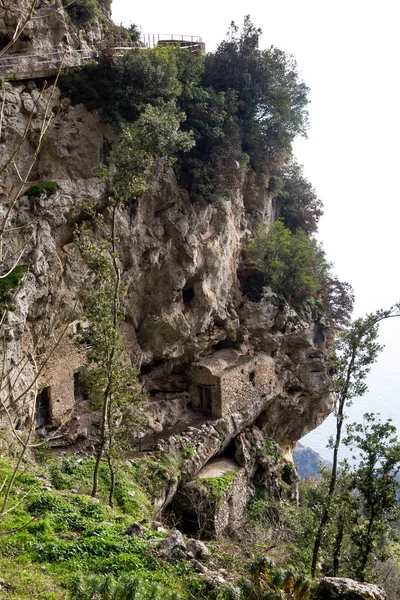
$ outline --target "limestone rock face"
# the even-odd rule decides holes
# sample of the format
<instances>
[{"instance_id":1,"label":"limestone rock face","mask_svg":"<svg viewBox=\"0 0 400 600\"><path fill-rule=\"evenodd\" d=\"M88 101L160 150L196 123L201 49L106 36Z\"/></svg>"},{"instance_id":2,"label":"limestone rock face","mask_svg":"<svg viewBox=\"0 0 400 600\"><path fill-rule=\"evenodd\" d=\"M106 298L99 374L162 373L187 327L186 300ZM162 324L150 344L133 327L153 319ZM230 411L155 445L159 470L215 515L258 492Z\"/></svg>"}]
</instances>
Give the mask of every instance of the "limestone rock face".
<instances>
[{"instance_id":1,"label":"limestone rock face","mask_svg":"<svg viewBox=\"0 0 400 600\"><path fill-rule=\"evenodd\" d=\"M93 48L101 39L101 31L99 19L95 19L82 29L73 26L66 12L63 8L61 0L54 2L47 0L39 0L36 4L34 12L32 13L33 19L29 20L17 42L10 49L9 55L33 55L42 53L67 52L72 50ZM16 30L18 23L24 23L29 15L33 0L19 0L15 3L11 0L6 0L0 9L0 44L2 49L12 38Z\"/></svg>"},{"instance_id":2,"label":"limestone rock face","mask_svg":"<svg viewBox=\"0 0 400 600\"><path fill-rule=\"evenodd\" d=\"M275 440L288 454L299 438L319 424L332 411L322 320L311 308L305 308L301 314L281 302L269 288L256 298L247 293L245 282L238 279L241 251L256 225L247 207L254 207L255 200L247 198L246 184L232 198L214 205L199 201L192 203L186 191L180 188L173 170L164 161L158 161L147 190L140 199L125 206L117 214L117 233L121 241L120 258L126 292L125 303L126 318L123 327L127 355L133 363L142 367L144 390L168 392L162 403L151 402L150 419L156 431L173 426L189 399L173 395L188 393L185 377L190 363L221 348L234 348L244 355L258 353L268 363L269 375L263 392L243 411L238 406L223 418L208 422L185 433L188 443L194 443L196 454L186 463L184 477L188 481L214 456L219 453L246 427L255 423L263 435ZM102 122L98 113L88 111L83 105L71 106L57 88L50 88L41 95L32 81L21 84L6 84L3 133L0 145L2 157L10 156L24 131L34 105L32 124L20 154L19 170L25 173L37 144L46 110L55 115L28 177L32 183L52 181L58 185L55 193L29 197L23 192L10 216L9 227L16 228L7 242L13 253L26 246L21 262L31 265L26 281L17 296L17 310L9 316L8 356L15 364L34 346L46 322L46 339L79 316L78 292L84 282L84 271L73 238L74 227L84 216L75 208L91 198L103 206L105 221L108 217L106 189L93 171L118 141L109 126ZM11 167L3 173L0 183L0 216L4 214L21 188L15 168ZM274 212L270 195L264 190L257 199L257 213L271 219ZM59 423L69 414L74 402L71 392L58 399L57 412ZM30 364L20 378L21 388L30 380ZM40 386L50 385L44 373ZM51 369L57 373L57 363Z\"/></svg>"},{"instance_id":3,"label":"limestone rock face","mask_svg":"<svg viewBox=\"0 0 400 600\"><path fill-rule=\"evenodd\" d=\"M383 588L377 585L361 583L351 579L325 577L320 581L315 593L315 600L387 600L387 596Z\"/></svg>"}]
</instances>

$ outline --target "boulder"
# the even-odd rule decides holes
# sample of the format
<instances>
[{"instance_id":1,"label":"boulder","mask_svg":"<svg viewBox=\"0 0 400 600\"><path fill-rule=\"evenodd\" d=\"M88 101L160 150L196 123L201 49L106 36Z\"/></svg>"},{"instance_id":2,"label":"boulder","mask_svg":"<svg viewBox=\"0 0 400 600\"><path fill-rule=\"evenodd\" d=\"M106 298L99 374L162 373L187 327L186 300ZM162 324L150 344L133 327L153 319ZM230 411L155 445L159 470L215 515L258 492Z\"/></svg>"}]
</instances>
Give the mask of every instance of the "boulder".
<instances>
[{"instance_id":1,"label":"boulder","mask_svg":"<svg viewBox=\"0 0 400 600\"><path fill-rule=\"evenodd\" d=\"M155 530L160 533L166 533L167 531L164 527L162 523L158 521L153 521L151 524L151 528Z\"/></svg>"},{"instance_id":2,"label":"boulder","mask_svg":"<svg viewBox=\"0 0 400 600\"><path fill-rule=\"evenodd\" d=\"M180 547L186 550L186 545L184 541L182 533L178 530L172 529L168 535L162 543L160 549L160 553L163 558L168 559L172 558L172 555L175 548Z\"/></svg>"},{"instance_id":3,"label":"boulder","mask_svg":"<svg viewBox=\"0 0 400 600\"><path fill-rule=\"evenodd\" d=\"M147 528L143 525L140 523L134 523L127 528L125 534L126 535L132 536L133 535L138 536L142 536L147 532Z\"/></svg>"},{"instance_id":4,"label":"boulder","mask_svg":"<svg viewBox=\"0 0 400 600\"><path fill-rule=\"evenodd\" d=\"M195 559L207 559L211 555L210 551L204 542L199 540L191 539L186 543L186 548L187 552L192 554Z\"/></svg>"},{"instance_id":5,"label":"boulder","mask_svg":"<svg viewBox=\"0 0 400 600\"><path fill-rule=\"evenodd\" d=\"M326 577L321 579L315 593L315 600L387 600L387 596L383 588L377 585L373 584L362 583L351 579L341 578Z\"/></svg>"}]
</instances>

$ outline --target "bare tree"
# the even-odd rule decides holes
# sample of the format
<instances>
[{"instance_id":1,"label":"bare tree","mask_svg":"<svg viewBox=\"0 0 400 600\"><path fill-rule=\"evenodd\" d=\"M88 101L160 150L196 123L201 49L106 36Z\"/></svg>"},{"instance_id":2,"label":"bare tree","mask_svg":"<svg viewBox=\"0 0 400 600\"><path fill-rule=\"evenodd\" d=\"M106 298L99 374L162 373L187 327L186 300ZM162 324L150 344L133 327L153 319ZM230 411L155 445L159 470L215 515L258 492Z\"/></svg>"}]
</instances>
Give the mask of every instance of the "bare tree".
<instances>
[{"instance_id":1,"label":"bare tree","mask_svg":"<svg viewBox=\"0 0 400 600\"><path fill-rule=\"evenodd\" d=\"M12 435L19 446L18 456L11 475L0 482L0 519L19 505L24 498L14 502L9 498L28 450L42 444L34 438L36 402L42 374L64 337L70 323L75 317L75 305L71 311L65 324L56 326L46 314L36 340L28 350L22 350L16 358L11 346L13 323L10 318L17 304L19 291L29 276L31 253L34 248L37 222L33 221L22 225L17 224L15 217L18 212L19 202L32 182L31 177L37 160L46 140L46 135L58 117L61 107L57 94L57 84L63 62L62 59L53 85L43 84L31 106L24 127L12 148L0 160L0 178L6 176L16 182L6 200L0 215L0 414L7 423ZM10 52L26 28L33 20L46 18L55 11L38 14L39 1L32 0L26 11L22 10L12 38L0 51L0 58ZM3 77L0 104L0 140L6 128L6 114L7 94L13 88ZM24 425L22 430L16 429L16 415L22 411L24 415ZM23 240L15 243L16 237ZM55 7L59 12L63 7Z\"/></svg>"}]
</instances>

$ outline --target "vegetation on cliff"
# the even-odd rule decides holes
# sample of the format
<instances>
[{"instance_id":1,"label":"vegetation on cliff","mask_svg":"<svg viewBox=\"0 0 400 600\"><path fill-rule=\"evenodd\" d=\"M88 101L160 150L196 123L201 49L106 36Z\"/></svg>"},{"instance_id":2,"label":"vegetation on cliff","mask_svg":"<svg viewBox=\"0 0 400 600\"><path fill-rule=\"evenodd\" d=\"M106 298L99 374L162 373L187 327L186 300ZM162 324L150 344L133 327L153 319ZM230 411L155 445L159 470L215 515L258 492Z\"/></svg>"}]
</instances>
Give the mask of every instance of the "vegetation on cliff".
<instances>
[{"instance_id":1,"label":"vegetation on cliff","mask_svg":"<svg viewBox=\"0 0 400 600\"><path fill-rule=\"evenodd\" d=\"M376 343L376 322L357 321L346 329L352 306L351 289L334 277L324 253L313 238L322 209L314 190L291 155L291 141L307 131L307 87L300 81L293 58L274 48L259 50L259 32L247 17L241 31L232 23L228 39L206 57L177 48L138 49L118 58L106 49L100 62L62 76L63 90L76 102L85 102L90 109L99 108L120 136L120 142L97 171L108 183L108 196L88 211L88 224L80 228L78 245L87 268L89 284L82 292L83 316L90 322L87 330L77 336L87 347L89 362L81 377L102 410L101 432L93 461L49 456L39 449L35 460L27 461L34 427L35 394L40 366L24 392L29 398L29 423L20 435L9 418L18 449L14 457L1 463L1 534L6 538L0 561L8 581L16 565L34 574L20 588L7 581L7 597L54 599L64 597L68 587L71 599L150 598L258 599L285 598L308 599L311 584L301 571L316 573L318 555L323 553L323 570L372 577L371 555L375 548L383 557L388 548L379 538L396 508L394 475L400 457L390 426L353 427L349 438L367 454L363 462L350 472L338 469L337 456L345 403L365 389L364 378L380 347ZM217 546L214 552L214 567L228 567L228 581L221 587L202 576L207 570L178 552L167 561L159 552L159 542L166 535L157 525L145 528L140 521L148 522L179 479L179 460L188 461L197 454L188 446L179 458L156 451L142 460L122 459L126 450L121 423L126 407L136 398L136 370L126 365L119 329L123 318L123 289L115 224L116 210L129 203L135 203L146 190L155 165L160 158L171 165L193 202L217 204L229 199L245 184L255 197L264 187L273 196L280 219L269 228L262 224L247 246L247 255L265 274L264 282L297 307L307 302L326 315L337 330L345 327L331 372L336 368L335 390L338 400L338 427L333 468L324 488L303 490L303 506L284 506L268 495L265 484L255 495L237 547L229 553ZM18 250L11 265L2 256L1 323L13 309L13 295L26 274ZM97 5L90 0L81 0L70 6L70 18L86 23L96 16ZM202 481L218 505L232 480L232 475ZM32 186L26 195L34 199L58 191L55 181ZM10 205L12 209L23 193L40 150L39 142L23 182ZM279 565L264 557L249 560L267 552L274 555ZM29 586L35 578L40 582L33 593ZM314 550L303 541L315 538ZM339 561L345 548L350 559ZM4 356L8 338L3 330ZM41 140L51 119L40 130ZM293 474L287 464L281 473ZM9 213L2 222L1 239ZM36 363L33 353L26 360ZM99 501L87 497L90 491Z\"/></svg>"}]
</instances>

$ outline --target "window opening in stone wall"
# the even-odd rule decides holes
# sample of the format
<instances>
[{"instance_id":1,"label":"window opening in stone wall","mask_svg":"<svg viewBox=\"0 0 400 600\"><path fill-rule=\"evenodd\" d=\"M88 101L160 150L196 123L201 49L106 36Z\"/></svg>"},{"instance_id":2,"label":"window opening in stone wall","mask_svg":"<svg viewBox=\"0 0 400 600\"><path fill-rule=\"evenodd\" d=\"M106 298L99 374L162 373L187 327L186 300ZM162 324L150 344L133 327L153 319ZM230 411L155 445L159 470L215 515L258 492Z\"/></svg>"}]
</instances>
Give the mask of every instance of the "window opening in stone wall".
<instances>
[{"instance_id":1,"label":"window opening in stone wall","mask_svg":"<svg viewBox=\"0 0 400 600\"><path fill-rule=\"evenodd\" d=\"M255 371L251 371L250 373L249 371L249 377L250 389L253 390L255 389L255 379L256 379L255 375Z\"/></svg>"},{"instance_id":2,"label":"window opening in stone wall","mask_svg":"<svg viewBox=\"0 0 400 600\"><path fill-rule=\"evenodd\" d=\"M46 426L50 424L50 388L46 387L37 395L36 400L36 409L35 413L36 423L36 429Z\"/></svg>"},{"instance_id":3,"label":"window opening in stone wall","mask_svg":"<svg viewBox=\"0 0 400 600\"><path fill-rule=\"evenodd\" d=\"M198 387L200 399L200 411L204 414L212 415L212 391L210 386L206 385L199 385Z\"/></svg>"}]
</instances>

